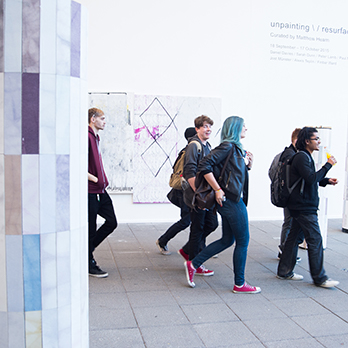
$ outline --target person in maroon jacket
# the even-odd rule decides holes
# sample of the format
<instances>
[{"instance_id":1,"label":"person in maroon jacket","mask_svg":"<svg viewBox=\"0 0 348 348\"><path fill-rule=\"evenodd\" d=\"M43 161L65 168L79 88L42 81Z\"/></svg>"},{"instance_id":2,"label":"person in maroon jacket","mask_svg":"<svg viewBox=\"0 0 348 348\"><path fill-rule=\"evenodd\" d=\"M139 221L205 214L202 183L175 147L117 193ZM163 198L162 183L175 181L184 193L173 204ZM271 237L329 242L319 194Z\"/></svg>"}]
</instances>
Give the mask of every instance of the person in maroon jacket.
<instances>
[{"instance_id":1,"label":"person in maroon jacket","mask_svg":"<svg viewBox=\"0 0 348 348\"><path fill-rule=\"evenodd\" d=\"M104 112L96 108L91 108L88 112L89 127L88 128L88 212L89 234L89 275L96 277L107 277L108 273L100 269L93 256L93 252L98 245L110 234L117 228L117 222L111 198L105 189L108 185L108 181L103 166L99 143L100 139L98 134L99 130L103 130L106 122ZM97 214L105 219L104 223L97 231Z\"/></svg>"}]
</instances>

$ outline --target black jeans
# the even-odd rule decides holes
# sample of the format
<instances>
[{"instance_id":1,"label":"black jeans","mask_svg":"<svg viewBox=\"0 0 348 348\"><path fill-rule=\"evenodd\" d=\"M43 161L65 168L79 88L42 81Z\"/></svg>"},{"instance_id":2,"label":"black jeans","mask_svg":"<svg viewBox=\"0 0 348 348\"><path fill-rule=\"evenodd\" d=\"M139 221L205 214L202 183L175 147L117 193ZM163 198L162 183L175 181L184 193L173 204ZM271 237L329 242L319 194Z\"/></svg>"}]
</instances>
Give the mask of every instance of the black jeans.
<instances>
[{"instance_id":1,"label":"black jeans","mask_svg":"<svg viewBox=\"0 0 348 348\"><path fill-rule=\"evenodd\" d=\"M197 208L191 211L191 224L190 231L189 240L183 248L184 252L189 255L189 260L192 260L202 249L205 245L205 241L207 236L215 230L218 226L217 214L214 214L213 210L202 210Z\"/></svg>"},{"instance_id":2,"label":"black jeans","mask_svg":"<svg viewBox=\"0 0 348 348\"><path fill-rule=\"evenodd\" d=\"M293 218L291 217L289 209L286 206L283 210L284 216L284 221L282 227L280 240L280 244L279 246L282 251L284 248L285 242L287 238L290 231L291 226ZM303 243L304 239L304 235L302 230L301 230L298 235L298 239L297 243L299 244Z\"/></svg>"},{"instance_id":3,"label":"black jeans","mask_svg":"<svg viewBox=\"0 0 348 348\"><path fill-rule=\"evenodd\" d=\"M308 247L308 253L310 272L313 280L316 285L321 285L327 278L323 265L324 258L323 253L322 239L318 222L317 214L304 215L300 214L297 216L293 216L291 228L285 243L282 255L279 262L277 275L283 277L287 277L293 275L293 270L296 264L296 260L298 248L298 236L301 230L303 231Z\"/></svg>"},{"instance_id":4,"label":"black jeans","mask_svg":"<svg viewBox=\"0 0 348 348\"><path fill-rule=\"evenodd\" d=\"M185 229L189 226L191 221L190 214L190 209L186 204L182 203L181 207L180 212L181 219L175 223L170 227L168 229L158 240L161 247L162 247L166 246L169 241L170 240L175 237L178 233Z\"/></svg>"},{"instance_id":5,"label":"black jeans","mask_svg":"<svg viewBox=\"0 0 348 348\"><path fill-rule=\"evenodd\" d=\"M93 252L96 247L110 234L115 230L117 226L117 222L111 198L110 197L107 192L100 194L88 194L88 212L89 234L89 260L93 259ZM99 215L105 219L104 223L97 231L97 215Z\"/></svg>"}]
</instances>

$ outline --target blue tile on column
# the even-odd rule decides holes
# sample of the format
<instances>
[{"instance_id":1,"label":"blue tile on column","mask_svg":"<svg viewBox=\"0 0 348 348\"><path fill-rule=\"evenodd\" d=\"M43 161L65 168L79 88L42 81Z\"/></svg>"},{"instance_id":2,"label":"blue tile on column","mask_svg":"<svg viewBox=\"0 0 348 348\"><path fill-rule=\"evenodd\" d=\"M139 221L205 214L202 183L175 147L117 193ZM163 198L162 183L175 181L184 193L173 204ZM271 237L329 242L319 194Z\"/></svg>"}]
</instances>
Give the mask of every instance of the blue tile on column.
<instances>
[{"instance_id":1,"label":"blue tile on column","mask_svg":"<svg viewBox=\"0 0 348 348\"><path fill-rule=\"evenodd\" d=\"M40 235L23 235L23 265L24 287L24 307L25 311L38 311L42 309L41 298L41 278L40 255Z\"/></svg>"},{"instance_id":2,"label":"blue tile on column","mask_svg":"<svg viewBox=\"0 0 348 348\"><path fill-rule=\"evenodd\" d=\"M40 81L38 73L24 73L22 76L22 154L39 154L39 112L40 108L39 101L39 81Z\"/></svg>"},{"instance_id":3,"label":"blue tile on column","mask_svg":"<svg viewBox=\"0 0 348 348\"><path fill-rule=\"evenodd\" d=\"M80 77L80 54L81 20L81 5L78 3L73 1L71 5L71 52L70 50L71 58L71 64L70 68L72 77Z\"/></svg>"}]
</instances>

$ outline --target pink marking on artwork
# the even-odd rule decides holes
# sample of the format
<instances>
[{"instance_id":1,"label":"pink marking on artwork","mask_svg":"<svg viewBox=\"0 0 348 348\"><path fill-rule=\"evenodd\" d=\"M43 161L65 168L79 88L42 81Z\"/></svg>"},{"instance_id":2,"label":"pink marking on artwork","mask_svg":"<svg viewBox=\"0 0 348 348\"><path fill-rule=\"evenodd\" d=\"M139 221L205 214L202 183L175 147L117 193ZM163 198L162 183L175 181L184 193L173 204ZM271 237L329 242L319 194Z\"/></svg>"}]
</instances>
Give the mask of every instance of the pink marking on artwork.
<instances>
[{"instance_id":1,"label":"pink marking on artwork","mask_svg":"<svg viewBox=\"0 0 348 348\"><path fill-rule=\"evenodd\" d=\"M144 126L139 128L138 128L134 130L135 136L135 141L139 141L140 139L140 135L141 131L145 129L146 127Z\"/></svg>"},{"instance_id":2,"label":"pink marking on artwork","mask_svg":"<svg viewBox=\"0 0 348 348\"><path fill-rule=\"evenodd\" d=\"M154 126L156 127L152 127L152 131L151 136L156 139L158 137L159 131L159 126Z\"/></svg>"},{"instance_id":3,"label":"pink marking on artwork","mask_svg":"<svg viewBox=\"0 0 348 348\"><path fill-rule=\"evenodd\" d=\"M150 133L149 129L146 134L150 137L154 139L157 139L159 135L159 126L154 126L153 128L152 126L152 130ZM138 128L137 127L134 131L135 135L135 141L139 141L140 139L141 132L146 129L147 130L145 126L142 127Z\"/></svg>"}]
</instances>

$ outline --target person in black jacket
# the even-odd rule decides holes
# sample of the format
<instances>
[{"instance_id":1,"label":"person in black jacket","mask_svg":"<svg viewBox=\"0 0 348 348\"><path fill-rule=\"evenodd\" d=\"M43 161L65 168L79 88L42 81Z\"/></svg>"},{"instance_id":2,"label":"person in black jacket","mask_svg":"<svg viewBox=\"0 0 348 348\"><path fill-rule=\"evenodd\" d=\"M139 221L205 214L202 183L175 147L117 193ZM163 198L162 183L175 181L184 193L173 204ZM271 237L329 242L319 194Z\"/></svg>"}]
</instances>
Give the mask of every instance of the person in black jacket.
<instances>
[{"instance_id":1,"label":"person in black jacket","mask_svg":"<svg viewBox=\"0 0 348 348\"><path fill-rule=\"evenodd\" d=\"M202 115L194 119L195 127L197 134L191 138L187 147L184 160L184 167L183 176L190 186L184 190L184 201L191 209L191 222L189 238L188 242L177 252L186 260L192 260L205 245L206 237L218 227L218 222L216 214L214 214L213 210L201 210L192 206L192 200L195 189L196 191L195 180L198 166L203 157L210 153L211 147L208 141L212 132L211 128L214 122L207 115ZM197 274L203 276L212 276L215 272L204 267L204 265L201 265L197 270ZM193 142L199 142L201 145L201 150L199 151L196 144Z\"/></svg>"},{"instance_id":2,"label":"person in black jacket","mask_svg":"<svg viewBox=\"0 0 348 348\"><path fill-rule=\"evenodd\" d=\"M221 144L211 151L212 152L200 161L198 168L215 191L215 196L218 206L218 211L222 217L222 238L213 242L204 249L194 258L190 261L185 262L186 275L188 283L191 287L195 286L193 279L197 269L208 259L231 246L236 242L233 257L233 267L235 284L233 288L233 293L259 293L261 288L248 285L245 281L244 275L249 239L249 232L248 219L246 207L248 196L248 169L251 169L253 161L253 155L249 152L244 151L240 140L245 137L246 128L243 119L237 116L231 116L226 119L223 125L221 133ZM222 178L217 180L221 172L223 166L230 152L231 154Z\"/></svg>"},{"instance_id":3,"label":"person in black jacket","mask_svg":"<svg viewBox=\"0 0 348 348\"><path fill-rule=\"evenodd\" d=\"M279 262L277 274L278 278L282 279L297 280L302 280L303 276L293 272L296 262L298 246L297 240L299 232L302 228L307 243L310 272L315 285L328 288L336 286L340 283L327 277L323 265L323 252L322 239L318 222L317 212L319 203L318 186L326 186L327 184L336 185L339 181L334 178L325 178L326 174L337 161L332 155L320 170L316 171L314 162L311 155L315 151L319 151L320 140L318 132L315 128L305 127L299 133L296 145L299 152L293 157L290 173L290 186L301 177L304 181L304 189L301 193L302 179L295 188L289 198L288 208L293 219L291 229L284 246L283 252Z\"/></svg>"},{"instance_id":4,"label":"person in black jacket","mask_svg":"<svg viewBox=\"0 0 348 348\"><path fill-rule=\"evenodd\" d=\"M279 252L277 257L280 258L285 244L286 239L290 231L292 220L289 209L286 206L283 210L284 220L282 226L280 238L280 243L278 247ZM291 142L290 146L286 147L283 152L279 160L283 162L292 157L297 151L296 144L298 135L301 129L297 127L292 133L291 138ZM302 243L304 238L302 230L298 239L298 244ZM297 262L301 261L301 257L297 257Z\"/></svg>"},{"instance_id":5,"label":"person in black jacket","mask_svg":"<svg viewBox=\"0 0 348 348\"><path fill-rule=\"evenodd\" d=\"M189 226L191 221L190 216L190 208L184 203L183 196L183 190L177 190L173 189L177 199L180 203L180 215L181 219L169 227L165 233L159 237L156 243L162 255L170 255L171 253L168 248L167 243L173 238L180 232L184 230ZM196 130L194 127L190 127L185 130L184 136L188 142L192 137L196 135Z\"/></svg>"}]
</instances>

